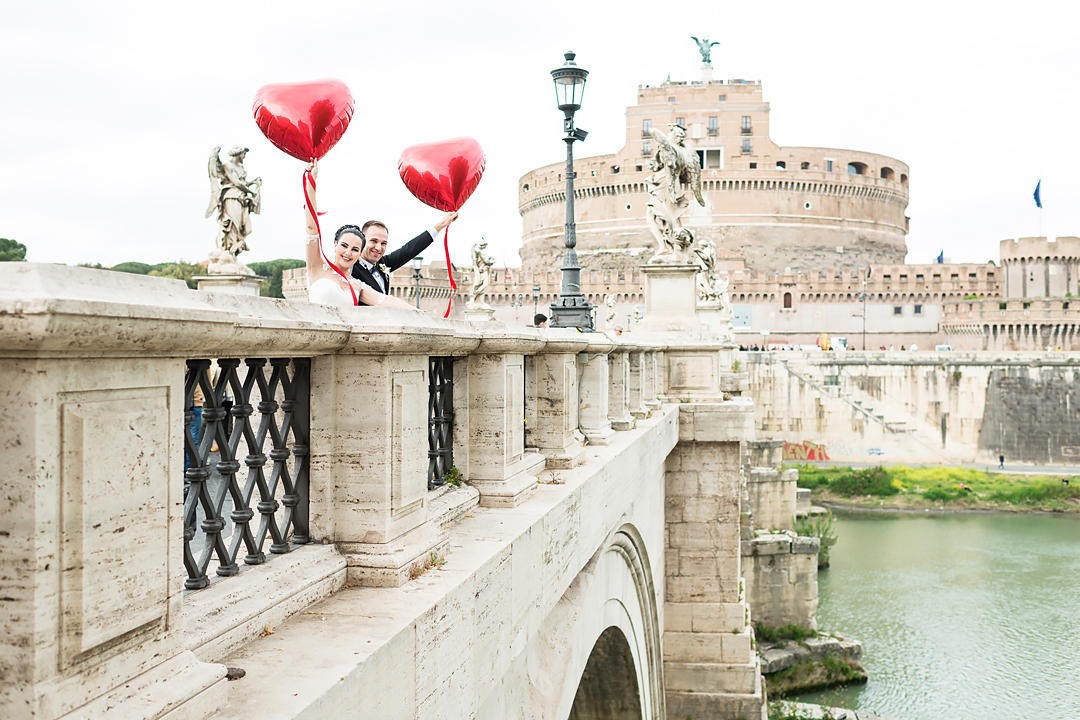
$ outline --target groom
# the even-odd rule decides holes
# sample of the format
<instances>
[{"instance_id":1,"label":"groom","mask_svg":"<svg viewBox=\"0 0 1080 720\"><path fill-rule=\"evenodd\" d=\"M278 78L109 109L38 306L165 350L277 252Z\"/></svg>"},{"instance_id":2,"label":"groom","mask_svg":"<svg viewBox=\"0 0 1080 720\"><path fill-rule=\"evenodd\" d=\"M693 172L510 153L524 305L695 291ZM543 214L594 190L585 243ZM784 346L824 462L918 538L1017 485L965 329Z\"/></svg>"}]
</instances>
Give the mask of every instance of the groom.
<instances>
[{"instance_id":1,"label":"groom","mask_svg":"<svg viewBox=\"0 0 1080 720\"><path fill-rule=\"evenodd\" d=\"M351 275L381 293L389 294L390 285L389 274L407 263L426 249L433 241L438 234L457 218L457 212L452 212L445 215L432 229L422 233L391 253L386 253L388 242L388 230L385 224L377 220L368 220L361 228L364 240L360 257L352 268Z\"/></svg>"}]
</instances>

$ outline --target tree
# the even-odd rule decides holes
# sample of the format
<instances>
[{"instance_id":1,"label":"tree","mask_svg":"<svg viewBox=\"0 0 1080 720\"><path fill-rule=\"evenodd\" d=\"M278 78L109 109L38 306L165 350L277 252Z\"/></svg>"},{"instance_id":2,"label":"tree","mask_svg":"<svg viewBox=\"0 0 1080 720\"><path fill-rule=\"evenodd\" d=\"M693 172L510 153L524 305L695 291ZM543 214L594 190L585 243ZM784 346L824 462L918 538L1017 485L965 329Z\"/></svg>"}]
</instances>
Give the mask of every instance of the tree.
<instances>
[{"instance_id":1,"label":"tree","mask_svg":"<svg viewBox=\"0 0 1080 720\"><path fill-rule=\"evenodd\" d=\"M12 239L4 238L0 238L0 261L24 261L26 256L27 251L26 246Z\"/></svg>"},{"instance_id":2,"label":"tree","mask_svg":"<svg viewBox=\"0 0 1080 720\"><path fill-rule=\"evenodd\" d=\"M180 260L179 261L170 263L161 263L154 265L148 274L151 276L180 279L184 280L191 289L197 289L197 283L191 278L197 274L202 274L205 270L201 265L188 263Z\"/></svg>"},{"instance_id":3,"label":"tree","mask_svg":"<svg viewBox=\"0 0 1080 720\"><path fill-rule=\"evenodd\" d=\"M248 263L248 265L256 274L267 278L260 285L260 295L271 297L283 298L282 285L282 276L284 270L303 267L307 264L302 260L285 258L268 261Z\"/></svg>"},{"instance_id":4,"label":"tree","mask_svg":"<svg viewBox=\"0 0 1080 720\"><path fill-rule=\"evenodd\" d=\"M113 266L111 269L117 271L144 275L149 274L154 267L145 263L134 261L128 261Z\"/></svg>"}]
</instances>

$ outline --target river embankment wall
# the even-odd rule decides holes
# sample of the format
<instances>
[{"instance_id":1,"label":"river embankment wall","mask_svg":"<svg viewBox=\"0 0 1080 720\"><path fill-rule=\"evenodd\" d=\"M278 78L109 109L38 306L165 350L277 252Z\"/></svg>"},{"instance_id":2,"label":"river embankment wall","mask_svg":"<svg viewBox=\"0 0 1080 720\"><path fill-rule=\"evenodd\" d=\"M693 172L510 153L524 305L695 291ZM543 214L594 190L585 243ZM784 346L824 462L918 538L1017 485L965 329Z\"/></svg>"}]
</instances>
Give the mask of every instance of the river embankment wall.
<instances>
[{"instance_id":1,"label":"river embankment wall","mask_svg":"<svg viewBox=\"0 0 1080 720\"><path fill-rule=\"evenodd\" d=\"M749 394L756 400L758 430L785 441L785 461L805 459L968 462L994 462L1003 453L1009 461L1048 464L1080 462L1080 353L922 353L789 352L740 352L748 376Z\"/></svg>"}]
</instances>

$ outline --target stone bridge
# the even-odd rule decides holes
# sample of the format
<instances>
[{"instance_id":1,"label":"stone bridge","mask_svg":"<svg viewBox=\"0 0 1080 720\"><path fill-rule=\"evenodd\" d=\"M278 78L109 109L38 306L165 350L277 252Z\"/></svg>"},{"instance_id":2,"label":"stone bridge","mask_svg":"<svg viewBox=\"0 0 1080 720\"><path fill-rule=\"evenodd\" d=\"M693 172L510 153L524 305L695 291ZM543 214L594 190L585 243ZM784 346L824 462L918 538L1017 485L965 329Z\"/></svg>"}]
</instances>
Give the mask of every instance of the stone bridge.
<instances>
[{"instance_id":1,"label":"stone bridge","mask_svg":"<svg viewBox=\"0 0 1080 720\"><path fill-rule=\"evenodd\" d=\"M765 703L741 566L750 524L747 489L755 415L729 344L682 332L619 336L444 321L405 311L329 307L189 289L181 282L81 268L6 262L0 270L0 457L6 471L0 530L0 716L7 718L635 718L765 718ZM756 497L769 471L754 469ZM773 525L791 524L786 505Z\"/></svg>"}]
</instances>

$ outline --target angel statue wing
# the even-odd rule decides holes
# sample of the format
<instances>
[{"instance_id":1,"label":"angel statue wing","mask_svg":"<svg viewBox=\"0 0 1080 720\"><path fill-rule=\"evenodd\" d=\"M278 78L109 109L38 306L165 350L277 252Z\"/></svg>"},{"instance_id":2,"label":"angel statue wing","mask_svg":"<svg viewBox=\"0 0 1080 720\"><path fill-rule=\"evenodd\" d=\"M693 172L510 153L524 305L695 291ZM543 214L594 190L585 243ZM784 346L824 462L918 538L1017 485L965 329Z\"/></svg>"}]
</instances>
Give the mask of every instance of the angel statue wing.
<instances>
[{"instance_id":1,"label":"angel statue wing","mask_svg":"<svg viewBox=\"0 0 1080 720\"><path fill-rule=\"evenodd\" d=\"M214 213L219 203L222 184L222 180L225 176L225 171L220 160L219 154L221 149L219 145L212 149L208 162L208 174L211 184L209 203L205 213L204 217L208 218Z\"/></svg>"},{"instance_id":2,"label":"angel statue wing","mask_svg":"<svg viewBox=\"0 0 1080 720\"><path fill-rule=\"evenodd\" d=\"M695 153L686 153L693 157L688 157L686 164L686 179L691 188L696 199L700 206L705 207L705 202L702 196L701 189L701 168Z\"/></svg>"}]
</instances>

